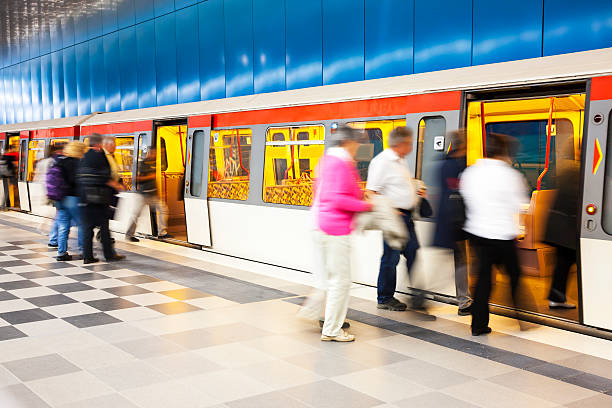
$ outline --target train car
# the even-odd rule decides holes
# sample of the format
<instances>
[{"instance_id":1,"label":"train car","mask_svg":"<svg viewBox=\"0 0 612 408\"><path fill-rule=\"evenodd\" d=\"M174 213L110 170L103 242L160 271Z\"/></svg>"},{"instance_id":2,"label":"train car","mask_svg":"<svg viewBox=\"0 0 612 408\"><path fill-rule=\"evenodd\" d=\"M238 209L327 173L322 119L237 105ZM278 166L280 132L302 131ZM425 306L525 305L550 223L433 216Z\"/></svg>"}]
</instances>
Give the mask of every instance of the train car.
<instances>
[{"instance_id":1,"label":"train car","mask_svg":"<svg viewBox=\"0 0 612 408\"><path fill-rule=\"evenodd\" d=\"M139 153L153 147L157 149L156 175L160 194L170 209L170 242L194 245L211 252L295 270L313 271L313 255L311 245L312 220L307 210L312 200L312 182L328 136L342 123L364 130L369 140L368 149L374 156L387 146L388 133L401 124L415 129L414 151L407 160L415 176L426 183L434 209L438 200L437 167L450 145L445 133L460 128L467 128L469 165L484 155L488 132L503 132L520 139L522 147L513 165L525 175L532 201L520 219L525 233L520 242L521 264L529 293L534 299L527 312L605 330L612 330L612 318L607 311L607 293L612 286L612 275L607 271L612 254L612 158L612 134L609 123L612 107L612 48L578 53L405 76L201 102L94 115L81 123L80 137L84 139L93 132L117 137L120 153L115 153L124 183L133 191ZM555 175L565 159L581 165L578 250L579 260L569 282L568 295L579 303L575 311L549 311L546 298L552 267L554 249L541 240L556 184ZM420 282L406 282L405 273L399 272L398 287L401 291L412 286L428 289L429 294L451 301L454 295L452 256L430 245L434 226L432 218L415 222L421 246L416 266ZM376 231L354 235L353 280L375 287L382 248L382 235ZM503 289L508 283L503 273L496 273L492 303L505 307L512 307ZM124 193L125 208L118 213L112 229L124 232L133 194ZM155 235L156 225L145 217L139 221L139 232ZM366 178L368 161L357 163L363 182Z\"/></svg>"}]
</instances>

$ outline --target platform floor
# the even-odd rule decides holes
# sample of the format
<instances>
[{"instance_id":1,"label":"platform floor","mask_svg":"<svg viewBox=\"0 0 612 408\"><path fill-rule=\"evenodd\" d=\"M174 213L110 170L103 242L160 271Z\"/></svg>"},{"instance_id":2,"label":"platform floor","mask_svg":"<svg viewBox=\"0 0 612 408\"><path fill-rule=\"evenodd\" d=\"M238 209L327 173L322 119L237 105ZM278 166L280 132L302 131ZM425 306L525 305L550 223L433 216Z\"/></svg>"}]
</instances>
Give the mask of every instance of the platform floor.
<instances>
[{"instance_id":1,"label":"platform floor","mask_svg":"<svg viewBox=\"0 0 612 408\"><path fill-rule=\"evenodd\" d=\"M46 237L36 232L34 217L4 212L0 216L0 408L195 407L236 408L417 407L612 407L612 342L530 323L530 330L520 331L516 321L495 315L491 320L494 332L489 337L472 337L469 333L469 317L458 317L454 306L433 303L430 310L437 320L419 313L379 311L375 306L373 288L353 285L349 317L357 342L349 344L321 343L318 325L295 318L298 305L309 290L311 276L149 240L134 244L118 241L117 249L128 257L124 262L84 266L81 261L56 263L46 245Z\"/></svg>"}]
</instances>

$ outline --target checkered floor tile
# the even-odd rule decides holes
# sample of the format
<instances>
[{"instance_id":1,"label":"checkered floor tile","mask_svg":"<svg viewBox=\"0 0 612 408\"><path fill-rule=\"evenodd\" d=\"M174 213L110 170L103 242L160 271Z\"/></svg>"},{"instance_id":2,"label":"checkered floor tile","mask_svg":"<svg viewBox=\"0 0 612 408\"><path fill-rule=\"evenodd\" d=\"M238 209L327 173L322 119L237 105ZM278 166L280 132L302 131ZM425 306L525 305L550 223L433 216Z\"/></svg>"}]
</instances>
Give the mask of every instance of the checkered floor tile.
<instances>
[{"instance_id":1,"label":"checkered floor tile","mask_svg":"<svg viewBox=\"0 0 612 408\"><path fill-rule=\"evenodd\" d=\"M84 328L131 320L135 320L197 311L202 309L187 302L211 296L206 293L124 268L121 263L100 263L84 266L82 261L57 262L54 257L57 252L49 250L43 240L0 241L0 341L27 336L19 325L55 319L60 319L78 328Z\"/></svg>"}]
</instances>

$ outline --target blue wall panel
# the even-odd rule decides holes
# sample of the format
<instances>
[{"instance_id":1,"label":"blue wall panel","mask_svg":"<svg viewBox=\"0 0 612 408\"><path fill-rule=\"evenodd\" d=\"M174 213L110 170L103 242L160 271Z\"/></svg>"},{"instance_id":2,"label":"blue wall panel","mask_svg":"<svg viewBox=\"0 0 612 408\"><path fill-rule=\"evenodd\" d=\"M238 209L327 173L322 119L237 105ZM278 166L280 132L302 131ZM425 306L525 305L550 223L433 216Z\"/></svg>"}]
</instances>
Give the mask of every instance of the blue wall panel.
<instances>
[{"instance_id":1,"label":"blue wall panel","mask_svg":"<svg viewBox=\"0 0 612 408\"><path fill-rule=\"evenodd\" d=\"M322 85L322 18L321 1L286 0L286 88L291 89Z\"/></svg>"},{"instance_id":2,"label":"blue wall panel","mask_svg":"<svg viewBox=\"0 0 612 408\"><path fill-rule=\"evenodd\" d=\"M39 51L40 55L42 55L50 53L51 45L50 33L50 29L48 23L43 22L40 27L39 36L38 35L39 41Z\"/></svg>"},{"instance_id":3,"label":"blue wall panel","mask_svg":"<svg viewBox=\"0 0 612 408\"><path fill-rule=\"evenodd\" d=\"M364 80L364 0L323 0L323 85Z\"/></svg>"},{"instance_id":4,"label":"blue wall panel","mask_svg":"<svg viewBox=\"0 0 612 408\"><path fill-rule=\"evenodd\" d=\"M151 20L136 26L137 50L138 86L138 107L141 108L156 106L156 69L155 64L156 60L155 55L155 25L153 20Z\"/></svg>"},{"instance_id":5,"label":"blue wall panel","mask_svg":"<svg viewBox=\"0 0 612 408\"><path fill-rule=\"evenodd\" d=\"M87 40L88 36L88 19L86 14L77 13L74 18L75 43L75 44L80 43Z\"/></svg>"},{"instance_id":6,"label":"blue wall panel","mask_svg":"<svg viewBox=\"0 0 612 408\"><path fill-rule=\"evenodd\" d=\"M157 106L173 104L177 104L177 71L175 14L173 13L155 19L155 46L156 60Z\"/></svg>"},{"instance_id":7,"label":"blue wall panel","mask_svg":"<svg viewBox=\"0 0 612 408\"><path fill-rule=\"evenodd\" d=\"M252 0L225 0L224 5L225 37L226 85L226 96L228 97L253 94L253 59Z\"/></svg>"},{"instance_id":8,"label":"blue wall panel","mask_svg":"<svg viewBox=\"0 0 612 408\"><path fill-rule=\"evenodd\" d=\"M79 115L83 115L91 113L91 95L89 59L89 44L86 42L75 45L76 66L77 88L78 112Z\"/></svg>"},{"instance_id":9,"label":"blue wall panel","mask_svg":"<svg viewBox=\"0 0 612 408\"><path fill-rule=\"evenodd\" d=\"M31 87L32 113L32 120L36 121L42 119L42 107L41 102L42 98L41 75L41 65L40 56L29 61L30 65Z\"/></svg>"},{"instance_id":10,"label":"blue wall panel","mask_svg":"<svg viewBox=\"0 0 612 408\"><path fill-rule=\"evenodd\" d=\"M89 49L89 58L91 93L91 112L100 112L105 111L106 107L105 95L106 89L106 78L104 70L104 57L103 40L101 36L88 41Z\"/></svg>"},{"instance_id":11,"label":"blue wall panel","mask_svg":"<svg viewBox=\"0 0 612 408\"><path fill-rule=\"evenodd\" d=\"M42 113L42 120L53 119L53 92L52 63L50 54L46 54L41 57L41 85L42 91L41 95Z\"/></svg>"},{"instance_id":12,"label":"blue wall panel","mask_svg":"<svg viewBox=\"0 0 612 408\"><path fill-rule=\"evenodd\" d=\"M92 9L88 14L87 24L88 30L88 39L92 39L96 37L101 36L103 32L102 21L102 11L99 9Z\"/></svg>"},{"instance_id":13,"label":"blue wall panel","mask_svg":"<svg viewBox=\"0 0 612 408\"><path fill-rule=\"evenodd\" d=\"M31 84L31 80L30 65L29 61L24 61L26 62L21 63L22 79L22 100L24 115L24 121L27 122L32 121L32 103Z\"/></svg>"},{"instance_id":14,"label":"blue wall panel","mask_svg":"<svg viewBox=\"0 0 612 408\"><path fill-rule=\"evenodd\" d=\"M285 75L285 11L284 0L253 0L253 26L254 48L254 92L258 93L284 90L286 82Z\"/></svg>"},{"instance_id":15,"label":"blue wall panel","mask_svg":"<svg viewBox=\"0 0 612 408\"><path fill-rule=\"evenodd\" d=\"M3 79L4 85L5 95L4 99L5 103L6 119L7 123L14 123L14 111L12 101L13 97L12 96L12 89L11 68L6 67L3 71Z\"/></svg>"},{"instance_id":16,"label":"blue wall panel","mask_svg":"<svg viewBox=\"0 0 612 408\"><path fill-rule=\"evenodd\" d=\"M156 16L157 17L171 12L174 11L174 0L154 0L155 17Z\"/></svg>"},{"instance_id":17,"label":"blue wall panel","mask_svg":"<svg viewBox=\"0 0 612 408\"><path fill-rule=\"evenodd\" d=\"M4 73L4 69L0 69L0 95L3 97L0 97L0 124L6 124L6 122L5 100L4 95L5 95L4 88L4 78L3 80Z\"/></svg>"},{"instance_id":18,"label":"blue wall panel","mask_svg":"<svg viewBox=\"0 0 612 408\"><path fill-rule=\"evenodd\" d=\"M78 115L78 105L77 86L76 63L75 47L71 46L63 50L63 65L64 87L64 92L65 110L66 116L74 116Z\"/></svg>"},{"instance_id":19,"label":"blue wall panel","mask_svg":"<svg viewBox=\"0 0 612 408\"><path fill-rule=\"evenodd\" d=\"M369 79L411 74L413 69L413 26L414 0L365 0L365 79Z\"/></svg>"},{"instance_id":20,"label":"blue wall panel","mask_svg":"<svg viewBox=\"0 0 612 408\"><path fill-rule=\"evenodd\" d=\"M199 17L199 36L200 78L200 96L201 100L208 100L221 98L225 98L225 62L224 35L223 0L209 0L198 5Z\"/></svg>"},{"instance_id":21,"label":"blue wall panel","mask_svg":"<svg viewBox=\"0 0 612 408\"><path fill-rule=\"evenodd\" d=\"M174 0L175 5L175 9L177 10L181 8L196 4L197 2L198 4L199 0Z\"/></svg>"},{"instance_id":22,"label":"blue wall panel","mask_svg":"<svg viewBox=\"0 0 612 408\"><path fill-rule=\"evenodd\" d=\"M15 122L23 122L24 120L22 98L21 67L20 63L12 67L13 71L12 82L13 80L13 97L15 113Z\"/></svg>"},{"instance_id":23,"label":"blue wall panel","mask_svg":"<svg viewBox=\"0 0 612 408\"><path fill-rule=\"evenodd\" d=\"M29 51L30 53L29 58L35 58L39 56L40 54L40 45L39 34L37 31L30 34L29 45ZM8 49L5 49L3 53L3 54L6 60Z\"/></svg>"},{"instance_id":24,"label":"blue wall panel","mask_svg":"<svg viewBox=\"0 0 612 408\"><path fill-rule=\"evenodd\" d=\"M128 27L118 32L119 38L119 61L120 75L121 97L121 109L125 110L138 108L138 78L137 59L136 32L135 27Z\"/></svg>"},{"instance_id":25,"label":"blue wall panel","mask_svg":"<svg viewBox=\"0 0 612 408\"><path fill-rule=\"evenodd\" d=\"M119 65L119 52L118 33L114 32L103 36L104 60L104 65L106 77L106 109L107 113L121 110L120 76Z\"/></svg>"},{"instance_id":26,"label":"blue wall panel","mask_svg":"<svg viewBox=\"0 0 612 408\"><path fill-rule=\"evenodd\" d=\"M75 37L75 33L74 18L71 16L64 16L61 20L62 45L65 48L74 45Z\"/></svg>"},{"instance_id":27,"label":"blue wall panel","mask_svg":"<svg viewBox=\"0 0 612 408\"><path fill-rule=\"evenodd\" d=\"M64 86L63 69L63 51L58 51L51 54L52 64L52 69L53 115L54 118L60 118L65 116Z\"/></svg>"},{"instance_id":28,"label":"blue wall panel","mask_svg":"<svg viewBox=\"0 0 612 408\"><path fill-rule=\"evenodd\" d=\"M114 0L110 2L106 2L102 11L102 24L103 34L107 34L117 30L118 18L117 4Z\"/></svg>"},{"instance_id":29,"label":"blue wall panel","mask_svg":"<svg viewBox=\"0 0 612 408\"><path fill-rule=\"evenodd\" d=\"M200 84L199 61L199 32L198 27L199 21L198 8L196 5L176 11L176 44L177 66L178 103L192 102L200 100Z\"/></svg>"},{"instance_id":30,"label":"blue wall panel","mask_svg":"<svg viewBox=\"0 0 612 408\"><path fill-rule=\"evenodd\" d=\"M51 46L50 51L53 52L60 50L63 46L63 41L61 25L60 21L57 19L53 19L49 22L50 34Z\"/></svg>"},{"instance_id":31,"label":"blue wall panel","mask_svg":"<svg viewBox=\"0 0 612 408\"><path fill-rule=\"evenodd\" d=\"M29 59L29 43L28 39L24 36L19 40L20 46L19 44L20 50L20 55L19 62L25 61Z\"/></svg>"},{"instance_id":32,"label":"blue wall panel","mask_svg":"<svg viewBox=\"0 0 612 408\"><path fill-rule=\"evenodd\" d=\"M117 23L118 29L125 28L135 24L135 11L134 0L120 0L117 6Z\"/></svg>"},{"instance_id":33,"label":"blue wall panel","mask_svg":"<svg viewBox=\"0 0 612 408\"><path fill-rule=\"evenodd\" d=\"M415 5L415 30L414 69L415 73L469 66L471 62L472 18L471 8L472 0L457 0L453 1L439 0L430 0L426 1L417 1Z\"/></svg>"},{"instance_id":34,"label":"blue wall panel","mask_svg":"<svg viewBox=\"0 0 612 408\"><path fill-rule=\"evenodd\" d=\"M142 22L151 19L155 16L155 12L153 0L134 0L135 15L136 23Z\"/></svg>"},{"instance_id":35,"label":"blue wall panel","mask_svg":"<svg viewBox=\"0 0 612 408\"><path fill-rule=\"evenodd\" d=\"M515 0L511 2L491 2L487 0L474 0L473 46L472 57L472 64L477 65L498 62L539 57L542 51L542 24L543 2L534 0Z\"/></svg>"},{"instance_id":36,"label":"blue wall panel","mask_svg":"<svg viewBox=\"0 0 612 408\"><path fill-rule=\"evenodd\" d=\"M587 3L567 0L559 0L555 1L546 1L544 7L544 55L550 55L581 51L612 46L612 2L608 0L592 0Z\"/></svg>"}]
</instances>

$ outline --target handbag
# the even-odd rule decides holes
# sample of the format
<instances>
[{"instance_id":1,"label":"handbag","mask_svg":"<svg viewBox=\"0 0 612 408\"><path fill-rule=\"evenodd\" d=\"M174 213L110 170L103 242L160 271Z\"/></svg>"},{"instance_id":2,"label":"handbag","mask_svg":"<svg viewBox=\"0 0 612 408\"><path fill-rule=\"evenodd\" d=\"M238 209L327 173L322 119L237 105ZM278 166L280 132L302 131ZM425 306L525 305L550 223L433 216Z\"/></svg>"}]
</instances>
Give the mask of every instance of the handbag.
<instances>
[{"instance_id":1,"label":"handbag","mask_svg":"<svg viewBox=\"0 0 612 408\"><path fill-rule=\"evenodd\" d=\"M449 220L449 225L454 235L456 240L458 240L465 235L463 228L466 221L466 210L464 201L459 191L453 189L449 195L447 204L448 208Z\"/></svg>"},{"instance_id":2,"label":"handbag","mask_svg":"<svg viewBox=\"0 0 612 408\"><path fill-rule=\"evenodd\" d=\"M426 198L422 198L420 199L419 208L419 216L423 218L428 218L432 216L433 214L433 210L430 203L429 202Z\"/></svg>"}]
</instances>

